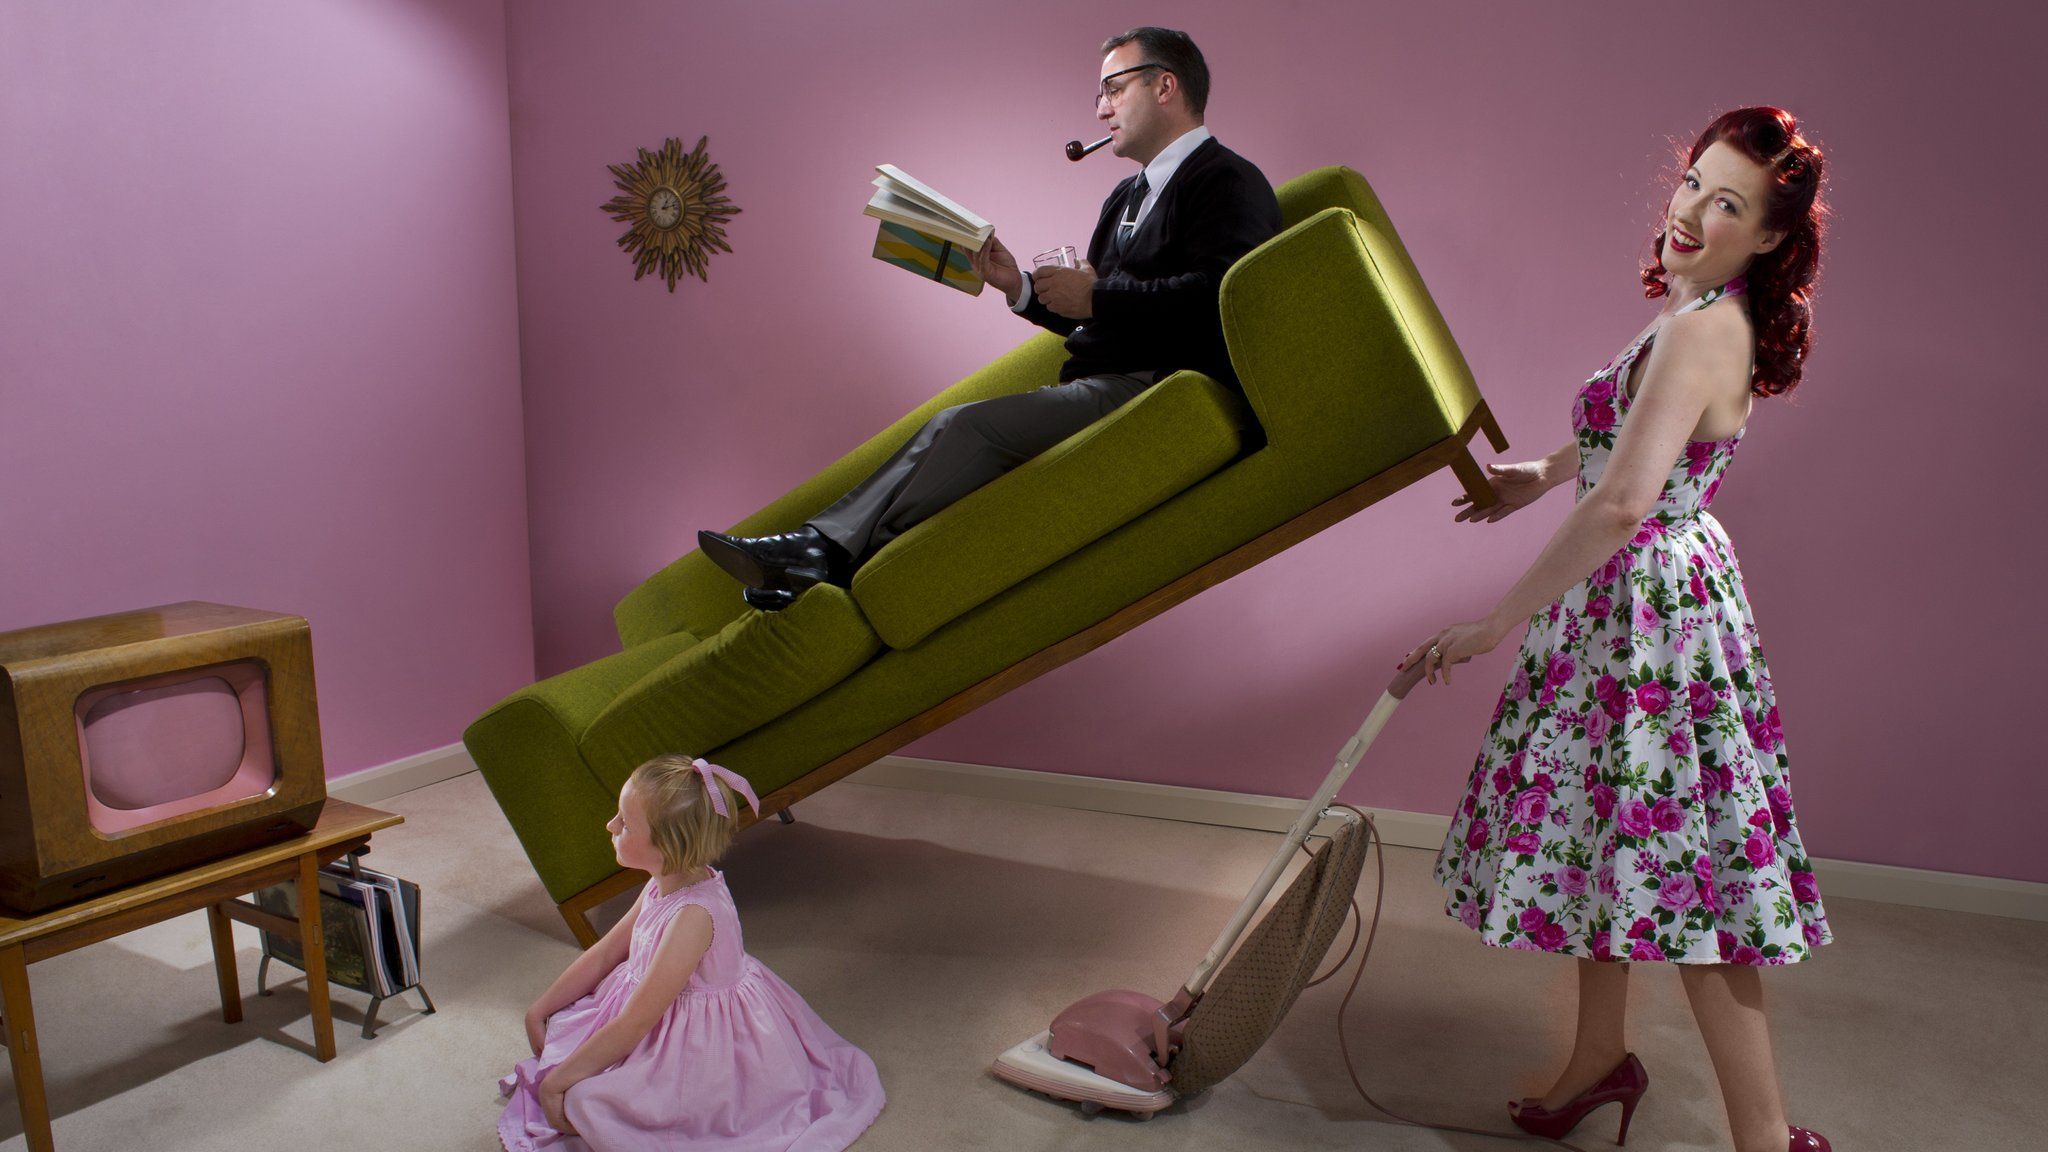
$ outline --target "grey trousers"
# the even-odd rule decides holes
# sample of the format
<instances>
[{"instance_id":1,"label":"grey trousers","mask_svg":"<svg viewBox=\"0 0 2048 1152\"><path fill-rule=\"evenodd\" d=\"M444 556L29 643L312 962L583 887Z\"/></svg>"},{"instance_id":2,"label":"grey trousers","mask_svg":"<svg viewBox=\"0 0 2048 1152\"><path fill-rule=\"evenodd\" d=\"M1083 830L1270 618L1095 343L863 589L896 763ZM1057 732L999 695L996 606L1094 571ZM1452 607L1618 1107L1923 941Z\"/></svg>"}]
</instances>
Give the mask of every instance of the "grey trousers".
<instances>
[{"instance_id":1,"label":"grey trousers","mask_svg":"<svg viewBox=\"0 0 2048 1152\"><path fill-rule=\"evenodd\" d=\"M1157 380L1157 372L1097 375L1028 392L950 407L939 412L874 473L808 524L850 554L856 567L911 527L1123 405Z\"/></svg>"}]
</instances>

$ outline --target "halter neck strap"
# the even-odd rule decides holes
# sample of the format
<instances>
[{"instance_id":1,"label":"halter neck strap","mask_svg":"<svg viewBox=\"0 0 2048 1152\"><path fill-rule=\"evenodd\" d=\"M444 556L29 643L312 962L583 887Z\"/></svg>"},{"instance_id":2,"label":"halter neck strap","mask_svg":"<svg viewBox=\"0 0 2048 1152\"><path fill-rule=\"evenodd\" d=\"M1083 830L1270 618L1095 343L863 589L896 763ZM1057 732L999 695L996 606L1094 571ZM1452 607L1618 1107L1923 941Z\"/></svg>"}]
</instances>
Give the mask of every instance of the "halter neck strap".
<instances>
[{"instance_id":1,"label":"halter neck strap","mask_svg":"<svg viewBox=\"0 0 2048 1152\"><path fill-rule=\"evenodd\" d=\"M1609 369L1617 372L1617 379L1625 379L1634 362L1651 343L1669 317L1665 317L1639 336L1623 353L1610 363ZM1701 309L1726 296L1740 295L1746 292L1746 277L1738 276L1721 285L1709 290L1693 301L1673 312L1674 316ZM1623 395L1631 395L1626 388Z\"/></svg>"},{"instance_id":2,"label":"halter neck strap","mask_svg":"<svg viewBox=\"0 0 2048 1152\"><path fill-rule=\"evenodd\" d=\"M1722 297L1740 295L1746 292L1746 277L1738 276L1704 293L1694 301L1679 310L1680 313L1704 308Z\"/></svg>"}]
</instances>

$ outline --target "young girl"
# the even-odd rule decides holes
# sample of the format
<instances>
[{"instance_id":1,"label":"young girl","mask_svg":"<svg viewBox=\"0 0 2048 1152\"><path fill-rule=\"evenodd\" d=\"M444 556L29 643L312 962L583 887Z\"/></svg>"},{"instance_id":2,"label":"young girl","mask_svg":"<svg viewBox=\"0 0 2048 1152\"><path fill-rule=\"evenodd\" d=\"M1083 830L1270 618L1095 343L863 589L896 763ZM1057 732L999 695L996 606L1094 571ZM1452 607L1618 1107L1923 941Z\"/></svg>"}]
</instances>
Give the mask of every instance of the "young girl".
<instances>
[{"instance_id":1,"label":"young girl","mask_svg":"<svg viewBox=\"0 0 2048 1152\"><path fill-rule=\"evenodd\" d=\"M871 1059L832 1031L789 986L745 952L734 905L721 873L709 866L730 844L740 798L759 812L758 801L743 777L699 759L663 755L636 768L621 791L617 813L607 826L619 864L653 874L632 909L599 942L571 963L526 1013L526 1029L534 1053L499 1084L511 1099L499 1121L499 1135L510 1152L554 1147L562 1152L649 1152L661 1149L720 1150L724 1152L835 1152L848 1146L874 1121L885 1100Z\"/></svg>"},{"instance_id":2,"label":"young girl","mask_svg":"<svg viewBox=\"0 0 2048 1152\"><path fill-rule=\"evenodd\" d=\"M1787 393L1799 382L1811 338L1810 294L1820 255L1822 156L1780 108L1745 108L1720 117L1697 139L1664 218L1655 261L1643 274L1648 296L1669 298L1651 325L1576 396L1573 440L1541 461L1493 468L1494 503L1456 516L1493 522L1574 479L1578 501L1541 555L1487 617L1443 628L1406 657L1435 675L1494 647L1524 621L1527 636L1436 868L1453 913L1491 945L1578 956L1580 998L1575 1049L1550 1093L1511 1106L1512 1121L1532 1134L1560 1138L1593 1109L1619 1102L1623 1137L1649 1076L1623 1042L1629 961L1675 963L1718 1078L1737 1152L1826 1151L1826 1139L1786 1123L1761 996L1759 967L1799 962L1831 938L1791 803L1789 770L1771 681L1731 544L1708 508L1743 435L1754 398Z\"/></svg>"}]
</instances>

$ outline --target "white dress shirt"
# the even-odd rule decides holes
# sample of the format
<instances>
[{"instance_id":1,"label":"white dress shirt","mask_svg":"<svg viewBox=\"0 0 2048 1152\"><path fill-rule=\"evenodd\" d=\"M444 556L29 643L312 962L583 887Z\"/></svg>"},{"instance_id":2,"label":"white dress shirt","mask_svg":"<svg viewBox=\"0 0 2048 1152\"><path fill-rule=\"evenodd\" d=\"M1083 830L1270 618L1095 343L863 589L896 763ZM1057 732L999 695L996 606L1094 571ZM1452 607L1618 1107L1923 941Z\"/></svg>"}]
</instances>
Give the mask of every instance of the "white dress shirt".
<instances>
[{"instance_id":1,"label":"white dress shirt","mask_svg":"<svg viewBox=\"0 0 2048 1152\"><path fill-rule=\"evenodd\" d=\"M1142 171L1148 186L1147 194L1137 210L1136 222L1140 225L1158 200L1169 182L1187 157L1212 135L1206 127L1198 125L1166 146ZM1013 311L1021 313L1029 306L1033 298L1032 275L1027 269L1021 272L1023 284L1018 302L1011 307Z\"/></svg>"}]
</instances>

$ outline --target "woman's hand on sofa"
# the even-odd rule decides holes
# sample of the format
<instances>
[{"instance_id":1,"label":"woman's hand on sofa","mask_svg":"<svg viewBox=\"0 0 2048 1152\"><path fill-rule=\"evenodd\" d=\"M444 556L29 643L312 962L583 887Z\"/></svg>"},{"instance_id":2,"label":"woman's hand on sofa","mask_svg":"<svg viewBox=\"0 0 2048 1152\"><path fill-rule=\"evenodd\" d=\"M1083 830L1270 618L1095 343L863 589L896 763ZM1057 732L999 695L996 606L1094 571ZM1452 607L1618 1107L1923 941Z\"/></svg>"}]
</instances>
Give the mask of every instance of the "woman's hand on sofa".
<instances>
[{"instance_id":1,"label":"woman's hand on sofa","mask_svg":"<svg viewBox=\"0 0 2048 1152\"><path fill-rule=\"evenodd\" d=\"M1474 507L1468 496L1460 495L1451 502L1460 509L1454 517L1455 522L1495 522L1534 502L1552 488L1577 476L1577 446L1574 440L1540 460L1509 464L1490 464L1486 466L1487 478L1495 498L1490 505Z\"/></svg>"},{"instance_id":2,"label":"woman's hand on sofa","mask_svg":"<svg viewBox=\"0 0 2048 1152\"><path fill-rule=\"evenodd\" d=\"M1466 495L1457 496L1451 503L1459 509L1454 518L1455 522L1495 522L1532 503L1549 489L1544 481L1541 461L1509 464L1488 464L1485 469L1494 497L1493 503L1476 507Z\"/></svg>"}]
</instances>

